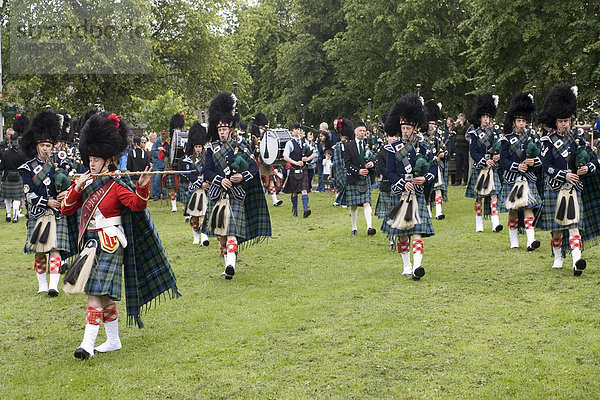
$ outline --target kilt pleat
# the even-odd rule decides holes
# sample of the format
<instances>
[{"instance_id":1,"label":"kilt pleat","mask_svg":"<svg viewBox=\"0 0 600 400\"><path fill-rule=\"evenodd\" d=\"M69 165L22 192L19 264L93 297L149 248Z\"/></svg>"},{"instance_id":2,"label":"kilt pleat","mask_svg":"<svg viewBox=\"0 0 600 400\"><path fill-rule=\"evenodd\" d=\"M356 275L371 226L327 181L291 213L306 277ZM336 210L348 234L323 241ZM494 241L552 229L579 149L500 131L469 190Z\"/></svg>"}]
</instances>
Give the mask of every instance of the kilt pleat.
<instances>
[{"instance_id":1,"label":"kilt pleat","mask_svg":"<svg viewBox=\"0 0 600 400\"><path fill-rule=\"evenodd\" d=\"M387 215L393 206L398 203L400 197L395 195L391 192L384 192L380 191L375 209L375 216L381 219L387 220Z\"/></svg>"},{"instance_id":2,"label":"kilt pleat","mask_svg":"<svg viewBox=\"0 0 600 400\"><path fill-rule=\"evenodd\" d=\"M228 235L243 239L247 237L246 218L246 214L244 204L244 202L237 200L230 196L230 205L231 211L227 236ZM209 198L207 212L204 219L203 228L203 232L212 237L216 236L210 231L208 226L214 206L216 202Z\"/></svg>"},{"instance_id":3,"label":"kilt pleat","mask_svg":"<svg viewBox=\"0 0 600 400\"><path fill-rule=\"evenodd\" d=\"M358 185L354 184L346 184L345 191L344 202L340 203L343 205L350 206L361 206L365 203L371 203L371 187L370 180L367 176L367 190L361 193L358 188Z\"/></svg>"},{"instance_id":4,"label":"kilt pleat","mask_svg":"<svg viewBox=\"0 0 600 400\"><path fill-rule=\"evenodd\" d=\"M558 196L560 192L556 191L552 191L548 185L545 185L544 194L542 213L537 225L537 228L545 231L564 230L571 228L584 228L583 223L584 210L580 192L576 191L581 217L579 223L565 226L560 225L556 222L555 217Z\"/></svg>"},{"instance_id":5,"label":"kilt pleat","mask_svg":"<svg viewBox=\"0 0 600 400\"><path fill-rule=\"evenodd\" d=\"M6 181L1 183L0 190L0 198L7 200L17 200L25 198L23 187L23 183L20 177L18 182L12 182Z\"/></svg>"},{"instance_id":6,"label":"kilt pleat","mask_svg":"<svg viewBox=\"0 0 600 400\"><path fill-rule=\"evenodd\" d=\"M101 248L98 232L86 232L85 237L86 241L92 239L97 240L99 244L97 249L93 267L92 267L89 279L85 287L85 292L87 295L100 296L107 296L116 301L121 300L122 278L122 271L124 259L124 249L120 244L114 253L108 253Z\"/></svg>"}]
</instances>

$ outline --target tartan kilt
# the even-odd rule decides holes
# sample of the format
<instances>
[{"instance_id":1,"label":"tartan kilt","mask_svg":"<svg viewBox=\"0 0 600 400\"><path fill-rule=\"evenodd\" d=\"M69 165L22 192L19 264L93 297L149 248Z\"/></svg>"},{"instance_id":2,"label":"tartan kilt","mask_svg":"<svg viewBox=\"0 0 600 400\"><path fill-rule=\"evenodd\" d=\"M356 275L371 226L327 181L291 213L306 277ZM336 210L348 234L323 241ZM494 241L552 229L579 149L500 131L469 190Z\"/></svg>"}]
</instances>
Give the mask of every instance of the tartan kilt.
<instances>
[{"instance_id":1,"label":"tartan kilt","mask_svg":"<svg viewBox=\"0 0 600 400\"><path fill-rule=\"evenodd\" d=\"M7 182L9 181L2 182L0 189L0 198L4 198L6 200L17 200L25 198L23 187L23 183L20 177L19 180L15 182Z\"/></svg>"},{"instance_id":2,"label":"tartan kilt","mask_svg":"<svg viewBox=\"0 0 600 400\"><path fill-rule=\"evenodd\" d=\"M67 217L60 215L60 217L56 218L56 225L57 233L56 231L57 246L54 250L60 251L65 258L71 255L69 241L69 231L67 221ZM30 215L27 224L27 241L32 234L37 219ZM35 254L35 251L31 250L28 250L26 245L24 251L27 254Z\"/></svg>"},{"instance_id":3,"label":"tartan kilt","mask_svg":"<svg viewBox=\"0 0 600 400\"><path fill-rule=\"evenodd\" d=\"M85 240L94 239L98 241L98 246L93 266L91 270L90 276L84 290L87 295L102 296L107 296L116 301L121 300L122 278L122 271L124 260L124 249L120 244L114 253L108 253L101 248L98 232L91 232L87 231L85 234Z\"/></svg>"},{"instance_id":4,"label":"tartan kilt","mask_svg":"<svg viewBox=\"0 0 600 400\"><path fill-rule=\"evenodd\" d=\"M505 207L505 203L515 183L509 183L505 181L502 186L502 190L498 197L497 208L498 212L504 213L512 211L517 211L521 209L510 210ZM538 192L537 187L537 182L528 181L529 191L530 191L529 200L527 205L528 206L522 209L531 209L538 208L542 206L542 200Z\"/></svg>"},{"instance_id":5,"label":"tartan kilt","mask_svg":"<svg viewBox=\"0 0 600 400\"><path fill-rule=\"evenodd\" d=\"M494 188L488 196L481 196L475 191L475 187L478 176L480 171L474 167L471 169L471 173L466 189L465 197L472 198L479 198L488 197L494 194L499 194L502 187L500 181L498 170L493 170L494 182Z\"/></svg>"},{"instance_id":6,"label":"tartan kilt","mask_svg":"<svg viewBox=\"0 0 600 400\"><path fill-rule=\"evenodd\" d=\"M381 219L384 219L384 224L387 219L387 215L393 206L398 203L400 197L395 195L391 192L386 192L380 191L375 209L375 216Z\"/></svg>"},{"instance_id":7,"label":"tartan kilt","mask_svg":"<svg viewBox=\"0 0 600 400\"><path fill-rule=\"evenodd\" d=\"M395 238L399 236L411 236L415 234L421 234L422 237L427 237L435 235L433 227L427 208L425 196L422 194L417 194L418 209L418 213L421 220L421 224L417 224L410 230L401 230L393 228L387 224L387 218L383 220L381 230L387 234L389 238ZM396 202L393 206L397 204Z\"/></svg>"},{"instance_id":8,"label":"tartan kilt","mask_svg":"<svg viewBox=\"0 0 600 400\"><path fill-rule=\"evenodd\" d=\"M336 202L341 205L341 204L345 204L346 200L346 185L345 185L340 188L338 186L338 193L336 197L335 202Z\"/></svg>"},{"instance_id":9,"label":"tartan kilt","mask_svg":"<svg viewBox=\"0 0 600 400\"><path fill-rule=\"evenodd\" d=\"M227 235L234 236L238 238L246 238L247 234L246 223L246 214L244 205L244 201L235 200L231 195L229 198L230 202L231 213L229 223L228 231ZM209 197L207 211L204 220L202 230L203 232L212 237L217 237L209 229L209 224L213 209L216 202Z\"/></svg>"},{"instance_id":10,"label":"tartan kilt","mask_svg":"<svg viewBox=\"0 0 600 400\"><path fill-rule=\"evenodd\" d=\"M444 162L444 167L437 170L442 173L441 183L437 185L438 179L437 177L433 184L433 189L431 194L430 201L435 201L435 190L441 190L444 203L448 201L447 193L448 189L448 174L449 170L448 163Z\"/></svg>"},{"instance_id":11,"label":"tartan kilt","mask_svg":"<svg viewBox=\"0 0 600 400\"><path fill-rule=\"evenodd\" d=\"M572 228L583 228L583 224L584 210L580 192L576 191L580 212L580 219L579 223L565 226L560 225L555 221L555 217L557 202L559 191L554 191L550 190L549 186L545 185L543 204L541 216L536 227L541 230L548 231L557 230L555 231L565 230Z\"/></svg>"},{"instance_id":12,"label":"tartan kilt","mask_svg":"<svg viewBox=\"0 0 600 400\"><path fill-rule=\"evenodd\" d=\"M191 194L186 190L188 186L187 184L182 184L180 183L177 190L176 195L176 201L184 204L186 206L191 196Z\"/></svg>"},{"instance_id":13,"label":"tartan kilt","mask_svg":"<svg viewBox=\"0 0 600 400\"><path fill-rule=\"evenodd\" d=\"M163 188L166 189L173 189L176 187L175 174L166 174L163 181Z\"/></svg>"},{"instance_id":14,"label":"tartan kilt","mask_svg":"<svg viewBox=\"0 0 600 400\"><path fill-rule=\"evenodd\" d=\"M296 194L306 190L307 192L309 189L308 168L303 168L303 178L298 180L292 177L294 173L292 168L290 168L287 177L283 190L284 193L289 194Z\"/></svg>"},{"instance_id":15,"label":"tartan kilt","mask_svg":"<svg viewBox=\"0 0 600 400\"><path fill-rule=\"evenodd\" d=\"M367 190L362 193L358 190L358 184L347 184L345 188L345 192L344 201L340 204L350 206L361 206L365 203L371 203L371 185L369 177L367 177Z\"/></svg>"}]
</instances>

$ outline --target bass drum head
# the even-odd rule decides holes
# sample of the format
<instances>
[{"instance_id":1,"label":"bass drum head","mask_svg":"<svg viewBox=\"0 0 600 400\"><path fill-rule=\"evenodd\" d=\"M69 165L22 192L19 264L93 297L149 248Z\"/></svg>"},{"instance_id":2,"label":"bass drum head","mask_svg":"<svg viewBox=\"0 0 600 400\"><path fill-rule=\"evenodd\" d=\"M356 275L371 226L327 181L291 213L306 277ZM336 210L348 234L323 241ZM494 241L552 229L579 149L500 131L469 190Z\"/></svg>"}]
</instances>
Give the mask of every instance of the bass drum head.
<instances>
[{"instance_id":1,"label":"bass drum head","mask_svg":"<svg viewBox=\"0 0 600 400\"><path fill-rule=\"evenodd\" d=\"M268 165L272 165L276 160L278 156L279 148L279 143L277 135L273 131L267 130L261 139L259 148L260 150L260 156L264 163Z\"/></svg>"}]
</instances>

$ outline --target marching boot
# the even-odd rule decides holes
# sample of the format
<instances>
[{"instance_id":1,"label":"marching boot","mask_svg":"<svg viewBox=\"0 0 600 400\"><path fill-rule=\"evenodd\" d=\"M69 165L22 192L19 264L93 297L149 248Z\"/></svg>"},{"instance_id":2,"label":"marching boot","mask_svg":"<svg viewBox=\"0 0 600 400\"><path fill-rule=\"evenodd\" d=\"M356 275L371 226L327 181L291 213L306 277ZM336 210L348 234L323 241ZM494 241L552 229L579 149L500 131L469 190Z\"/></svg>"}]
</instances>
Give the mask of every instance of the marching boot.
<instances>
[{"instance_id":1,"label":"marching boot","mask_svg":"<svg viewBox=\"0 0 600 400\"><path fill-rule=\"evenodd\" d=\"M105 322L104 324L107 340L100 345L95 347L94 350L99 353L104 353L118 350L122 348L122 346L119 335L118 318L110 322Z\"/></svg>"},{"instance_id":2,"label":"marching boot","mask_svg":"<svg viewBox=\"0 0 600 400\"><path fill-rule=\"evenodd\" d=\"M519 248L518 230L516 229L509 229L508 232L509 233L510 247L511 249L515 248Z\"/></svg>"},{"instance_id":3,"label":"marching boot","mask_svg":"<svg viewBox=\"0 0 600 400\"><path fill-rule=\"evenodd\" d=\"M483 217L480 215L476 215L476 232L484 232L483 223Z\"/></svg>"},{"instance_id":4,"label":"marching boot","mask_svg":"<svg viewBox=\"0 0 600 400\"><path fill-rule=\"evenodd\" d=\"M586 261L582 257L581 251L582 245L581 235L573 235L570 239L570 243L573 266L574 276L580 276L586 267Z\"/></svg>"},{"instance_id":5,"label":"marching boot","mask_svg":"<svg viewBox=\"0 0 600 400\"><path fill-rule=\"evenodd\" d=\"M200 235L201 245L205 247L208 246L209 246L209 239L207 235L205 233L201 232L200 231Z\"/></svg>"},{"instance_id":6,"label":"marching boot","mask_svg":"<svg viewBox=\"0 0 600 400\"><path fill-rule=\"evenodd\" d=\"M445 218L445 216L442 212L442 208L441 204L436 204L436 218L437 220L441 220Z\"/></svg>"},{"instance_id":7,"label":"marching boot","mask_svg":"<svg viewBox=\"0 0 600 400\"><path fill-rule=\"evenodd\" d=\"M38 294L44 293L48 292L48 283L46 277L46 272L42 272L44 273L36 273L38 281Z\"/></svg>"},{"instance_id":8,"label":"marching boot","mask_svg":"<svg viewBox=\"0 0 600 400\"><path fill-rule=\"evenodd\" d=\"M236 256L238 251L237 240L228 240L226 246L227 252L225 256L225 262L226 266L224 272L221 274L224 275L226 280L231 280L235 274L235 270Z\"/></svg>"},{"instance_id":9,"label":"marching boot","mask_svg":"<svg viewBox=\"0 0 600 400\"><path fill-rule=\"evenodd\" d=\"M410 258L410 243L409 239L403 242L398 239L397 247L398 251L401 255L403 263L403 269L402 276L410 276L412 273L412 266Z\"/></svg>"},{"instance_id":10,"label":"marching boot","mask_svg":"<svg viewBox=\"0 0 600 400\"><path fill-rule=\"evenodd\" d=\"M494 232L498 232L502 231L503 227L500 223L498 215L492 215L491 217L492 227L493 225L492 231Z\"/></svg>"},{"instance_id":11,"label":"marching boot","mask_svg":"<svg viewBox=\"0 0 600 400\"><path fill-rule=\"evenodd\" d=\"M13 205L12 209L13 217L12 222L14 223L18 223L20 202L19 200L15 200L14 202L13 200Z\"/></svg>"},{"instance_id":12,"label":"marching boot","mask_svg":"<svg viewBox=\"0 0 600 400\"><path fill-rule=\"evenodd\" d=\"M425 274L425 269L421 266L424 250L422 238L417 240L413 239L413 261L412 280L420 280Z\"/></svg>"},{"instance_id":13,"label":"marching boot","mask_svg":"<svg viewBox=\"0 0 600 400\"><path fill-rule=\"evenodd\" d=\"M99 329L99 325L89 324L89 323L85 325L84 337L79 347L75 350L74 355L78 359L85 360L94 355L94 346L98 333Z\"/></svg>"},{"instance_id":14,"label":"marching boot","mask_svg":"<svg viewBox=\"0 0 600 400\"><path fill-rule=\"evenodd\" d=\"M527 243L527 251L533 251L536 249L540 247L540 241L536 239L535 238L535 230L533 229L526 229Z\"/></svg>"},{"instance_id":15,"label":"marching boot","mask_svg":"<svg viewBox=\"0 0 600 400\"><path fill-rule=\"evenodd\" d=\"M6 222L11 222L11 218L12 202L11 200L5 199L6 215Z\"/></svg>"},{"instance_id":16,"label":"marching boot","mask_svg":"<svg viewBox=\"0 0 600 400\"><path fill-rule=\"evenodd\" d=\"M200 242L200 233L194 229L192 230L193 236L193 243L191 244L199 244Z\"/></svg>"},{"instance_id":17,"label":"marching boot","mask_svg":"<svg viewBox=\"0 0 600 400\"><path fill-rule=\"evenodd\" d=\"M50 283L48 289L48 295L52 297L56 297L59 293L58 289L58 285L60 278L60 274L58 273L52 273L51 271L50 276Z\"/></svg>"}]
</instances>

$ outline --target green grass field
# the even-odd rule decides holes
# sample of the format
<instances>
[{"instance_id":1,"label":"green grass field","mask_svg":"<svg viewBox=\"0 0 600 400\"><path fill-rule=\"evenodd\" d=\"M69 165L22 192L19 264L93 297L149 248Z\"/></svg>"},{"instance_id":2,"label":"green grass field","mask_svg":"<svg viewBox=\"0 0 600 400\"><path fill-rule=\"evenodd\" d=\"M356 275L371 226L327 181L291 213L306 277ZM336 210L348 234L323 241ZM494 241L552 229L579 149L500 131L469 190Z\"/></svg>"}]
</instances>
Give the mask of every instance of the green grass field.
<instances>
[{"instance_id":1,"label":"green grass field","mask_svg":"<svg viewBox=\"0 0 600 400\"><path fill-rule=\"evenodd\" d=\"M120 304L122 350L81 362L72 355L82 339L86 298L60 295L57 299L38 294L32 256L21 253L25 237L25 224L0 223L0 272L4 283L0 292L0 399L156 399L237 398L263 399L328 398L351 399L376 398L578 398L598 398L600 391L600 324L598 247L583 251L589 265L582 277L573 277L569 255L562 271L551 270L552 260L548 232L537 232L543 244L535 253L526 253L523 235L521 249L508 250L508 232L492 233L490 221L485 221L486 233L475 234L472 200L463 198L464 187L451 187L444 221L434 221L436 236L425 240L424 265L428 274L418 283L402 275L400 254L388 252L388 240L380 232L368 238L363 215L359 212L359 236L351 237L348 210L331 206L333 194L311 194L312 215L307 219L291 217L289 196L281 208L270 208L274 235L268 242L240 251L234 280L226 281L220 276L223 266L215 240L206 248L191 245L191 232L180 213L171 213L167 203L151 202L149 206L175 272L182 298L163 301L144 316L145 329L126 328L124 303ZM105 341L102 326L97 343Z\"/></svg>"}]
</instances>

